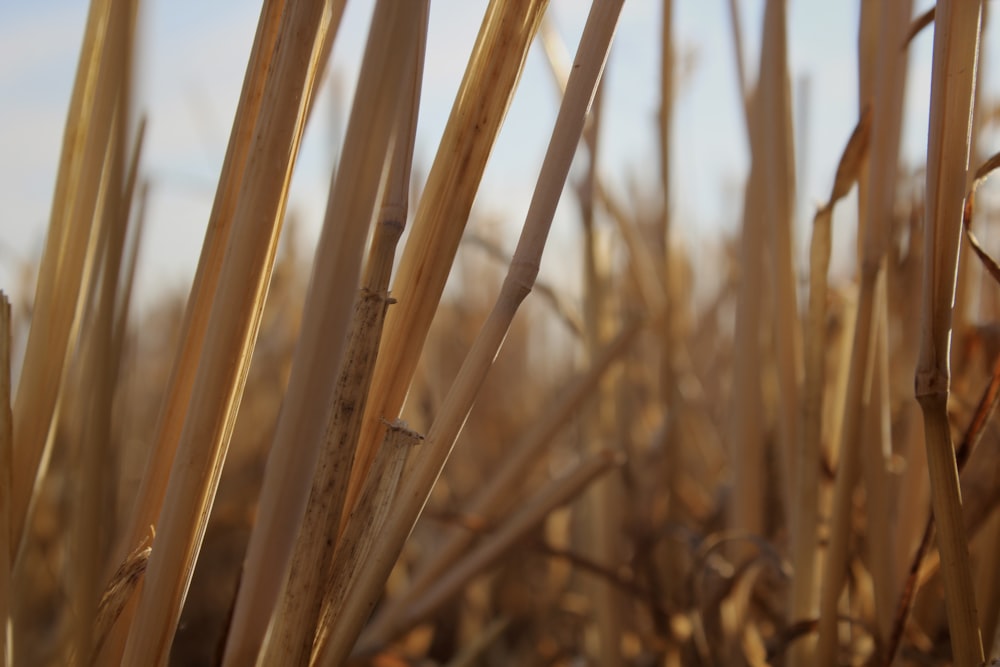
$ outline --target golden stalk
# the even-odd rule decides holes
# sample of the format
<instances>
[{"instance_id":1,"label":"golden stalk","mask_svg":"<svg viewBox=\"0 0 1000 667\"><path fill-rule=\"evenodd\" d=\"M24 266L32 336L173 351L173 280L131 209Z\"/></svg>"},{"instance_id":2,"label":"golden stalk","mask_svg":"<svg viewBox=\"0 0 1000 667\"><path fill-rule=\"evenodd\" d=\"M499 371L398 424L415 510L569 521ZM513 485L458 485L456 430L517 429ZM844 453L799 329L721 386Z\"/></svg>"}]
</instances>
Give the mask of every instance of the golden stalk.
<instances>
[{"instance_id":1,"label":"golden stalk","mask_svg":"<svg viewBox=\"0 0 1000 667\"><path fill-rule=\"evenodd\" d=\"M350 508L360 490L382 430L381 420L398 416L449 273L490 152L508 108L532 40L548 0L491 0L415 215L410 234L399 265L393 291L399 304L388 313L382 342L359 440L345 507Z\"/></svg>"},{"instance_id":2,"label":"golden stalk","mask_svg":"<svg viewBox=\"0 0 1000 667\"><path fill-rule=\"evenodd\" d=\"M193 283L187 303L179 344L161 404L151 448L122 542L117 548L121 559L150 537L150 527L156 523L162 508L172 464L176 454L186 411L189 406L200 356L203 348L212 303L218 288L223 261L233 224L237 202L247 165L254 130L261 108L268 64L272 60L285 0L265 0L263 5L231 134ZM110 633L99 661L106 667L114 667L120 663L137 600L134 595L125 605ZM141 580L135 590L141 590Z\"/></svg>"},{"instance_id":3,"label":"golden stalk","mask_svg":"<svg viewBox=\"0 0 1000 667\"><path fill-rule=\"evenodd\" d=\"M327 27L328 16L324 1L292 1L284 8L263 91L260 112L255 124L245 170L233 216L239 224L233 231L221 267L216 294L212 300L189 406L180 437L157 527L158 537L152 553L124 655L125 664L165 664L210 512L243 389L270 276L292 168L302 134L312 80L316 70L316 47Z\"/></svg>"},{"instance_id":4,"label":"golden stalk","mask_svg":"<svg viewBox=\"0 0 1000 667\"><path fill-rule=\"evenodd\" d=\"M486 376L501 346L520 304L530 291L536 275L553 216L604 65L622 4L621 0L597 0L592 6L581 40L576 60L511 266L496 303L475 341L443 403L417 459L403 481L393 513L376 539L366 568L360 572L340 612L340 619L333 629L337 645L348 647L354 643L382 588L451 451Z\"/></svg>"},{"instance_id":5,"label":"golden stalk","mask_svg":"<svg viewBox=\"0 0 1000 667\"><path fill-rule=\"evenodd\" d=\"M915 393L924 415L925 437L934 516L936 522L953 656L956 667L974 667L984 662L983 651L975 603L958 476L946 405L950 388L950 351L953 301L955 294L958 253L969 156L973 96L979 47L981 3L942 0L936 5L927 166L924 296L920 351L915 378Z\"/></svg>"},{"instance_id":6,"label":"golden stalk","mask_svg":"<svg viewBox=\"0 0 1000 667\"><path fill-rule=\"evenodd\" d=\"M816 566L819 541L816 529L818 522L818 493L822 446L822 412L824 388L826 384L826 310L828 286L827 278L832 246L832 216L834 205L848 193L859 176L860 167L867 155L871 115L866 113L857 125L842 155L829 201L815 214L810 250L809 298L805 340L805 382L803 392L800 445L796 458L794 493L790 499L792 527L792 559L795 576L791 592L791 619L800 620L815 617L817 603ZM792 665L810 665L814 662L815 641L805 638L791 648Z\"/></svg>"},{"instance_id":7,"label":"golden stalk","mask_svg":"<svg viewBox=\"0 0 1000 667\"><path fill-rule=\"evenodd\" d=\"M758 143L753 144L754 159L767 177L761 184L763 190L762 213L769 229L768 255L773 294L774 353L778 383L778 434L779 470L782 477L780 491L784 498L792 497L792 481L795 468L799 414L799 396L802 379L802 355L801 326L798 316L792 233L794 225L795 175L790 86L788 75L786 8L786 0L770 0L766 3L761 57L755 100L755 115Z\"/></svg>"},{"instance_id":8,"label":"golden stalk","mask_svg":"<svg viewBox=\"0 0 1000 667\"><path fill-rule=\"evenodd\" d=\"M94 213L119 82L112 74L116 64L108 57L112 2L108 0L95 0L91 4L67 120L46 242L39 270L30 331L13 410L14 429L11 526L11 555L16 569L18 552L23 542L37 483L43 477L51 448L51 432L57 409L57 402L78 326L81 303L88 290L92 265Z\"/></svg>"},{"instance_id":9,"label":"golden stalk","mask_svg":"<svg viewBox=\"0 0 1000 667\"><path fill-rule=\"evenodd\" d=\"M840 448L829 549L823 574L817 657L821 665L832 665L836 659L838 602L848 566L848 545L850 534L851 499L859 473L863 410L872 382L872 373L876 371L874 354L879 338L875 327L883 319L884 304L876 311L876 304L885 300L884 290L877 290L885 256L889 246L890 222L895 200L895 176L897 166L902 112L902 96L906 73L905 53L899 49L911 10L911 3L905 0L892 3L882 19L887 34L880 41L873 101L870 160L866 186L866 206L861 213L863 243L860 284L848 378L840 429ZM876 584L883 602L892 584L881 579ZM865 443L865 447L879 446L878 443ZM868 467L875 463L871 456Z\"/></svg>"},{"instance_id":10,"label":"golden stalk","mask_svg":"<svg viewBox=\"0 0 1000 667\"><path fill-rule=\"evenodd\" d=\"M327 336L348 321L346 313L328 312L322 321L311 321L307 313L351 305L344 293L339 304L331 289L357 283L357 277L321 275L335 268L321 253L345 252L345 240L332 238L318 248L314 286L302 329L313 324L316 334L299 342L303 374L312 384L297 398L302 404L313 404L313 414L290 403L279 421L299 430L272 447L257 526L259 551L249 553L246 582L236 614L247 608L260 620L239 626L242 636L233 638L234 646L246 646L230 655L236 665L252 657L247 652L266 630L267 612L278 600L280 578L272 575L292 565L281 604L273 623L270 654L283 656L286 665L307 662L323 596L322 583L333 557L354 450L389 299L387 291L395 248L405 221L428 12L427 2L406 3L407 12L396 12L397 3L378 3L357 93L327 220L331 230L356 225L355 248L360 256L370 215L357 206L373 206L382 170L377 153L389 150L389 139L395 130L396 144L391 157L388 184L362 293L355 306L354 322L339 378L329 391L323 384L336 372ZM320 434L305 433L307 418L323 417ZM327 369L319 361L324 347L331 358ZM360 268L338 258L341 271ZM310 487L301 483L316 472ZM267 484L271 479L280 480L281 486ZM384 136L381 144L372 140L377 135ZM365 164L358 157L366 149ZM296 541L296 526L303 522ZM362 189L357 178L366 179Z\"/></svg>"}]
</instances>

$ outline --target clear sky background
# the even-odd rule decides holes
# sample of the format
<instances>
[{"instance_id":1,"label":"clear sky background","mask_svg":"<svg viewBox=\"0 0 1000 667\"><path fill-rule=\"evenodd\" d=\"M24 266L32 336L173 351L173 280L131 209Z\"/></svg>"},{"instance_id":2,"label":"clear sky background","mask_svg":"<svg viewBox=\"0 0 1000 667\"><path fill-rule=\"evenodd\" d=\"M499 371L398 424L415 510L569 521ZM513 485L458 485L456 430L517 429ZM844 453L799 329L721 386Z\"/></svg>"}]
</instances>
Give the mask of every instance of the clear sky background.
<instances>
[{"instance_id":1,"label":"clear sky background","mask_svg":"<svg viewBox=\"0 0 1000 667\"><path fill-rule=\"evenodd\" d=\"M242 0L147 0L141 20L138 108L150 116L143 169L153 186L139 279L140 304L146 304L164 287L186 291L196 264L260 9L259 3ZM31 288L17 282L18 264L37 256L43 244L66 114L87 10L84 0L10 0L0 5L0 287L13 292ZM737 230L748 155L739 103L726 0L675 0L675 39L684 71L679 79L673 128L674 220L681 237L692 244ZM795 120L808 148L800 191L799 245L803 245L814 205L827 198L841 150L857 119L857 2L789 1L789 44L793 93L798 99L802 81L809 79L810 113ZM631 181L648 194L656 188L660 1L626 0L608 67L601 152L602 170L624 199ZM473 213L500 220L504 246L512 249L556 115L558 100L541 47L534 45L502 133L494 149ZM307 132L293 182L290 210L297 212L305 239L315 239L322 220L336 136L335 107L346 117L373 5L372 0L349 0L315 118ZM432 0L429 42L416 155L417 173L427 173L487 4L486 0ZM903 153L907 165L924 162L932 36L928 29L912 45ZM542 272L555 279L561 258L578 252L575 204L564 196ZM551 0L549 14L572 54L581 33L589 4L583 0ZM741 1L749 81L756 79L763 0ZM995 89L990 26L984 56L988 100ZM852 242L849 212L838 221L841 248ZM917 0L917 12L931 3Z\"/></svg>"}]
</instances>

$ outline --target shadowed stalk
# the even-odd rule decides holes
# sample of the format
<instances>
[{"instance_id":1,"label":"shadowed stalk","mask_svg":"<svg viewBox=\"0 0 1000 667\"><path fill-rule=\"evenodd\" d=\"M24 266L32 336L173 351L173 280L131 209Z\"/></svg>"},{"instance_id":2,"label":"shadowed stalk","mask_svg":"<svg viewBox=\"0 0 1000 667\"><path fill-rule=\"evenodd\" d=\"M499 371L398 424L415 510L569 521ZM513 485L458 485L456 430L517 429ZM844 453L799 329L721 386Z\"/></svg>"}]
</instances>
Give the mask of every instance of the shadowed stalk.
<instances>
[{"instance_id":1,"label":"shadowed stalk","mask_svg":"<svg viewBox=\"0 0 1000 667\"><path fill-rule=\"evenodd\" d=\"M395 111L395 147L391 154L387 186L360 296L355 304L353 324L340 375L331 398L318 463L310 464L302 442L296 439L292 467L279 494L267 505L272 527L283 526L283 531L272 530L260 537L267 556L247 563L263 563L263 569L247 570L249 583L267 578L262 573L275 570L291 557L289 576L271 631L268 665L280 656L283 664L304 664L308 659L323 597L322 582L328 577L337 539L353 456L389 300L388 289L395 249L406 219L410 166L412 159L428 13L427 3L414 2L408 5L413 13L379 26L383 34L373 28L369 42L373 54L385 53L384 44L395 44L398 52L388 67L399 69L405 76L398 82L399 98L383 104L385 111ZM279 541L288 538L296 518L278 512L301 493L301 480L308 478L316 470L297 541L279 554ZM347 162L357 151L350 137L357 136L370 147L372 132L352 117L337 180L359 169ZM243 601L259 615L270 600L246 596ZM387 77L383 73L363 68L360 81L374 83ZM369 186L377 188L381 169L371 163ZM343 200L331 197L331 210L342 211ZM355 185L352 190L335 193L343 197L358 191ZM329 304L333 300L325 297L315 305ZM258 636L260 629L250 628L250 637ZM277 469L289 469L289 463L281 462ZM315 349L308 363L314 364L317 356ZM367 217L359 214L358 223L367 222ZM378 128L388 136L391 127ZM309 393L311 400L317 400L317 392ZM392 5L384 2L378 6L386 9ZM259 590L260 584L249 584Z\"/></svg>"},{"instance_id":2,"label":"shadowed stalk","mask_svg":"<svg viewBox=\"0 0 1000 667\"><path fill-rule=\"evenodd\" d=\"M377 539L366 567L360 571L340 612L340 618L332 630L331 642L349 650L367 619L451 451L486 376L501 346L520 304L530 291L535 278L556 207L583 129L585 118L602 72L622 4L621 0L599 0L593 4L584 30L576 60L510 268L496 303L475 341L429 431L426 440L403 482L392 514ZM330 662L337 664L347 654L337 653Z\"/></svg>"},{"instance_id":3,"label":"shadowed stalk","mask_svg":"<svg viewBox=\"0 0 1000 667\"><path fill-rule=\"evenodd\" d=\"M478 523L490 525L500 520L518 494L521 486L531 469L544 459L544 453L557 434L578 412L609 368L620 360L632 347L640 330L638 325L627 326L594 360L585 374L568 383L567 388L560 389L518 440L510 448L500 462L500 467L469 500L462 512ZM407 590L398 598L388 601L386 606L371 623L361 640L367 645L382 645L391 640L399 623L398 619L436 581L469 550L478 537L474 530L456 529L450 531L441 544L434 549L433 559L416 572Z\"/></svg>"},{"instance_id":4,"label":"shadowed stalk","mask_svg":"<svg viewBox=\"0 0 1000 667\"><path fill-rule=\"evenodd\" d=\"M462 236L488 158L513 95L531 42L549 0L491 0L421 197L395 279L393 294L399 303L389 311L363 422L346 502L348 510L357 497L383 430L381 419L393 420L399 414Z\"/></svg>"},{"instance_id":5,"label":"shadowed stalk","mask_svg":"<svg viewBox=\"0 0 1000 667\"><path fill-rule=\"evenodd\" d=\"M872 387L872 373L876 371L874 352L880 336L874 328L884 317L876 313L876 303L886 299L885 291L876 289L889 245L890 224L895 198L895 179L898 157L902 111L902 97L906 74L906 53L899 49L911 10L909 2L893 2L882 19L887 35L879 43L877 76L871 114L872 131L866 197L867 204L860 217L864 223L861 274L846 392L840 423L840 453L834 495L829 549L823 574L818 632L818 659L821 665L832 665L836 659L838 640L838 604L843 583L847 574L853 491L859 476L860 452L866 389ZM882 580L876 583L881 600L894 584ZM877 442L863 444L867 447L880 446Z\"/></svg>"},{"instance_id":6,"label":"shadowed stalk","mask_svg":"<svg viewBox=\"0 0 1000 667\"><path fill-rule=\"evenodd\" d=\"M956 667L975 667L983 662L983 651L975 603L968 548L962 514L962 501L946 406L950 388L950 351L953 301L955 294L958 253L970 147L969 139L980 30L980 2L939 1L936 8L928 147L924 295L920 350L915 379L915 394L923 412L932 501L940 551L950 638Z\"/></svg>"},{"instance_id":7,"label":"shadowed stalk","mask_svg":"<svg viewBox=\"0 0 1000 667\"><path fill-rule=\"evenodd\" d=\"M805 376L801 423L801 440L796 459L794 493L790 500L792 528L792 562L795 574L791 591L791 619L795 621L814 617L817 611L816 565L819 540L816 528L819 520L818 495L822 445L822 410L825 385L828 274L832 245L832 215L835 204L847 194L858 179L860 167L867 155L871 123L871 114L865 114L859 122L845 148L839 164L829 201L815 214L810 250L809 298L805 332ZM790 648L791 665L810 665L814 662L815 641L806 636Z\"/></svg>"},{"instance_id":8,"label":"shadowed stalk","mask_svg":"<svg viewBox=\"0 0 1000 667\"><path fill-rule=\"evenodd\" d=\"M0 667L10 667L13 648L9 631L9 624L11 605L11 550L10 546L12 463L12 448L13 430L11 404L11 309L7 295L0 291Z\"/></svg>"},{"instance_id":9,"label":"shadowed stalk","mask_svg":"<svg viewBox=\"0 0 1000 667\"><path fill-rule=\"evenodd\" d=\"M89 316L82 332L75 404L80 439L76 447L76 497L72 540L74 577L72 592L76 620L73 647L76 656L91 656L95 640L93 624L101 596L100 585L106 569L107 552L114 538L115 504L109 490L114 488L115 452L112 448L112 408L122 349L114 347L114 332L122 259L128 227L130 196L136 178L139 142L134 147L130 166L125 163L131 104L131 87L137 3L118 0L112 7L108 58L116 65L117 97L112 129L104 162L98 224L101 239L94 257L99 264L97 289L87 307Z\"/></svg>"},{"instance_id":10,"label":"shadowed stalk","mask_svg":"<svg viewBox=\"0 0 1000 667\"><path fill-rule=\"evenodd\" d=\"M91 282L94 250L92 236L103 161L110 134L119 81L113 74L119 64L111 60L111 0L95 0L91 4L66 125L46 241L39 269L30 329L13 410L13 439L11 518L11 556L14 568L18 568L18 552L23 543L37 483L44 475L50 453L58 400L79 324L79 312Z\"/></svg>"},{"instance_id":11,"label":"shadowed stalk","mask_svg":"<svg viewBox=\"0 0 1000 667\"><path fill-rule=\"evenodd\" d=\"M245 171L233 215L239 225L233 229L222 263L216 293L211 305L190 400L157 527L157 540L152 553L124 655L125 664L165 664L208 519L245 382L273 263L290 177L304 125L312 79L316 70L315 51L328 25L324 1L292 1L284 8L262 95L261 108L254 127Z\"/></svg>"},{"instance_id":12,"label":"shadowed stalk","mask_svg":"<svg viewBox=\"0 0 1000 667\"><path fill-rule=\"evenodd\" d=\"M255 657L280 594L308 498L312 478L337 385L352 307L356 298L362 258L383 169L400 107L414 104L413 71L418 33L424 33L426 25L420 3L396 3L381 1L376 8L340 163L331 186L325 222L316 252L303 317L301 333L292 362L292 369L267 464L260 511L247 553L244 576L236 604L225 664L245 664ZM401 160L409 159L413 118L408 115L399 134ZM409 181L394 185L393 197L406 199ZM333 438L343 453L350 453L351 442L342 438ZM311 608L313 617L318 611L318 599L300 610ZM355 408L360 413L364 401L357 400ZM292 624L300 628L303 617Z\"/></svg>"},{"instance_id":13,"label":"shadowed stalk","mask_svg":"<svg viewBox=\"0 0 1000 667\"><path fill-rule=\"evenodd\" d=\"M766 255L772 284L774 360L778 383L777 409L778 461L777 470L782 477L778 494L785 499L792 497L798 433L800 386L802 382L802 355L801 324L798 316L793 246L795 187L795 169L787 45L786 0L769 0L766 4L760 66L754 104L757 141L751 140L754 156L766 177L760 185L763 189L762 214L769 232Z\"/></svg>"},{"instance_id":14,"label":"shadowed stalk","mask_svg":"<svg viewBox=\"0 0 1000 667\"><path fill-rule=\"evenodd\" d=\"M407 458L422 439L420 435L408 429L404 423L399 420L388 426L382 445L377 452L360 498L351 513L331 566L324 577L322 609L318 625L314 627L316 640L312 647L312 664L340 666L351 648L345 641L353 642L353 636L337 632L344 608L344 602L351 593L351 587L374 554L373 550L378 537L385 528L401 482ZM276 653L273 658L280 658L284 665L284 657Z\"/></svg>"},{"instance_id":15,"label":"shadowed stalk","mask_svg":"<svg viewBox=\"0 0 1000 667\"><path fill-rule=\"evenodd\" d=\"M458 594L472 579L481 574L540 525L551 512L572 501L621 462L612 450L602 450L577 464L570 471L549 483L521 501L516 510L491 532L485 535L479 544L438 579L409 607L397 626L388 630L387 637L395 637L403 630L414 626L430 616ZM355 652L359 655L366 655L381 648L381 643L367 644L363 638Z\"/></svg>"}]
</instances>

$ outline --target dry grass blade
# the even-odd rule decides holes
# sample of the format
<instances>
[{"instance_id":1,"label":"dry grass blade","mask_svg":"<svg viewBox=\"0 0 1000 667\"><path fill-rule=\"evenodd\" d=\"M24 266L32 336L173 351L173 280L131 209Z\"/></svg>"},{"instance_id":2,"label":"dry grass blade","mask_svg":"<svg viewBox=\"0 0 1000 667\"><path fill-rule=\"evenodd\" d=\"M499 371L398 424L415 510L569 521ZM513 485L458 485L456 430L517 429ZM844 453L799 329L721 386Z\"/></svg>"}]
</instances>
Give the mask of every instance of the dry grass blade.
<instances>
[{"instance_id":1,"label":"dry grass blade","mask_svg":"<svg viewBox=\"0 0 1000 667\"><path fill-rule=\"evenodd\" d=\"M325 2L291 2L284 10L263 93L263 100L249 153L254 159L248 161L234 215L240 233L233 233L221 269L218 288L209 316L189 408L179 442L157 528L158 535L123 659L128 664L164 665L207 523L243 389L273 262L290 176L303 128L315 66L316 43L326 30Z\"/></svg>"},{"instance_id":2,"label":"dry grass blade","mask_svg":"<svg viewBox=\"0 0 1000 667\"><path fill-rule=\"evenodd\" d=\"M805 380L803 396L801 441L796 463L795 492L792 501L792 561L796 576L792 581L791 617L793 621L814 617L817 599L815 580L818 537L817 533L819 476L822 446L822 404L825 385L828 273L832 244L832 213L835 203L846 195L858 177L861 164L867 152L871 123L871 113L864 113L841 156L829 202L818 211L814 219L810 253L809 298L805 337ZM792 664L807 665L813 657L797 644L792 650Z\"/></svg>"},{"instance_id":3,"label":"dry grass blade","mask_svg":"<svg viewBox=\"0 0 1000 667\"><path fill-rule=\"evenodd\" d=\"M972 230L972 219L975 206L975 194L977 189L989 176L995 170L1000 166L1000 152L985 161L976 171L967 194L963 214L963 226L967 238L973 250L981 261L984 267L994 280L1000 283L1000 265L982 246Z\"/></svg>"},{"instance_id":4,"label":"dry grass blade","mask_svg":"<svg viewBox=\"0 0 1000 667\"><path fill-rule=\"evenodd\" d=\"M364 103L367 91L363 83L355 99L361 101L351 119L337 183L368 171L368 193L353 183L350 190L335 189L330 209L356 217L343 220L365 228L368 218L361 210L351 211L336 197L371 196L365 203L373 204L382 170L381 161L358 165L350 160L362 141L371 155L386 149L395 123L396 145L390 168L392 175L372 249L365 284L354 310L353 328L340 375L329 402L320 400L324 388L314 387L300 397L303 404L311 402L325 413L325 437L316 437L319 460L310 455L307 436L301 433L273 449L268 468L276 471L290 468L284 461L274 461L280 451L297 464L278 495L266 508L263 517L273 518L262 526L284 526L284 532L292 532L303 509L306 513L292 552L290 543L281 556L261 560L267 572L281 571L291 555L291 568L279 612L273 623L269 653L290 665L307 663L324 591L315 584L325 579L332 562L353 456L386 311L389 305L388 289L393 257L406 217L406 200L409 190L409 162L412 157L428 10L426 2L406 3L409 12L392 12L398 3L379 2L369 40L369 58L391 51L393 57L380 65L366 60L359 81L380 84L376 90L389 92L395 99L380 100L376 109L384 114L382 127L365 127L357 121L375 118L370 105ZM299 350L314 342L312 353L302 353L302 362L319 383L327 374L316 369L321 350L331 354L327 337L336 323L347 319L336 313L339 319L328 320L314 340L301 339ZM292 537L265 530L260 540L274 553L281 541ZM291 505L309 486L301 483L315 471L306 508ZM330 294L319 294L314 310L338 305ZM290 423L304 430L302 411L286 409ZM268 601L259 598L246 600L260 613ZM348 281L317 279L313 285L341 285ZM256 569L250 572L249 581L261 580ZM325 259L317 255L316 267L328 265ZM382 145L372 139L381 132L385 138ZM393 44L395 50L385 50L384 44ZM345 243L334 245L343 253ZM396 71L396 81L387 73ZM355 240L364 243L363 233Z\"/></svg>"},{"instance_id":5,"label":"dry grass blade","mask_svg":"<svg viewBox=\"0 0 1000 667\"><path fill-rule=\"evenodd\" d=\"M532 40L548 0L491 0L432 166L394 282L394 294L399 303L387 316L385 333L372 383L371 397L365 414L347 501L348 509L358 494L381 436L381 419L394 419L399 413L449 273L490 152L510 102Z\"/></svg>"},{"instance_id":6,"label":"dry grass blade","mask_svg":"<svg viewBox=\"0 0 1000 667\"><path fill-rule=\"evenodd\" d=\"M579 463L571 470L525 498L515 511L490 533L471 551L453 566L419 597L413 601L395 626L387 629L386 637L390 639L428 617L457 594L475 577L481 574L534 529L553 511L576 498L594 482L622 462L620 456L611 450L603 450ZM363 655L382 648L381 643L367 644L362 640L356 653Z\"/></svg>"},{"instance_id":7,"label":"dry grass blade","mask_svg":"<svg viewBox=\"0 0 1000 667\"><path fill-rule=\"evenodd\" d=\"M78 324L78 312L89 285L93 259L94 213L119 81L111 75L115 65L108 58L112 4L110 0L95 0L91 4L67 121L46 242L39 270L31 327L13 410L14 429L11 531L12 560L17 568L17 552L22 545L37 481L43 476L51 446L50 433L57 407L57 400Z\"/></svg>"},{"instance_id":8,"label":"dry grass blade","mask_svg":"<svg viewBox=\"0 0 1000 667\"><path fill-rule=\"evenodd\" d=\"M325 577L323 608L318 625L310 629L315 631L315 643L312 648L314 664L340 666L350 650L353 637L348 633L339 632L343 619L343 604L359 574L367 565L378 536L383 531L394 503L407 458L413 448L421 442L422 436L408 429L405 423L398 420L387 427L386 435L373 463L372 470L361 496L350 516L332 565ZM273 653L272 658L281 660L283 665L286 657L279 653Z\"/></svg>"},{"instance_id":9,"label":"dry grass blade","mask_svg":"<svg viewBox=\"0 0 1000 667\"><path fill-rule=\"evenodd\" d=\"M174 460L192 393L199 360L203 347L213 300L218 288L223 261L235 217L237 201L247 164L254 130L261 108L268 64L273 57L280 19L286 0L264 0L232 130L190 295L187 302L180 340L157 419L154 438L123 540L118 549L121 559L144 540L149 527L157 522L162 508L172 464ZM102 664L111 667L119 664L137 601L133 597L123 611L101 656Z\"/></svg>"},{"instance_id":10,"label":"dry grass blade","mask_svg":"<svg viewBox=\"0 0 1000 667\"><path fill-rule=\"evenodd\" d=\"M951 382L950 359L952 312L956 282L958 253L969 156L973 93L979 47L981 3L940 0L937 6L932 81L927 176L927 236L925 242L924 298L920 351L915 380L915 393L924 415L926 445L934 511L942 560L948 622L956 667L975 667L983 662L983 652L977 616L968 547L962 516L962 501L946 406Z\"/></svg>"},{"instance_id":11,"label":"dry grass blade","mask_svg":"<svg viewBox=\"0 0 1000 667\"><path fill-rule=\"evenodd\" d=\"M9 667L12 648L8 643L8 627L11 605L11 550L10 546L12 463L12 448L13 430L11 404L11 310L10 303L6 295L0 290L0 667Z\"/></svg>"},{"instance_id":12,"label":"dry grass blade","mask_svg":"<svg viewBox=\"0 0 1000 667\"><path fill-rule=\"evenodd\" d=\"M415 121L410 113L405 119L406 128L395 130L400 107L414 106L414 67L418 34L426 31L426 15L420 2L400 3L381 1L376 7L340 163L331 188L325 222L316 252L302 323L302 332L294 353L290 378L268 459L260 509L246 559L244 584L239 592L225 664L245 664L255 657L280 592L307 501L312 477L337 387L351 311L355 301L364 248L392 135L397 130L401 157L408 160L412 150L407 148ZM356 393L349 402L360 413L367 384L348 388ZM335 443L338 452L350 453L354 434ZM304 628L307 619L288 618L287 630ZM318 615L318 597L298 610ZM315 587L315 581L302 580L303 589L291 594L300 599L300 593ZM408 181L392 195L406 197ZM354 383L364 372L344 379ZM384 287L373 292L377 299L385 292ZM332 510L340 518L338 502Z\"/></svg>"},{"instance_id":13,"label":"dry grass blade","mask_svg":"<svg viewBox=\"0 0 1000 667\"><path fill-rule=\"evenodd\" d=\"M354 643L382 588L451 451L486 376L502 344L520 304L530 291L536 275L553 216L584 126L585 118L602 72L622 4L621 0L599 0L593 4L584 30L574 67L511 266L496 303L474 343L444 401L415 463L401 486L395 511L378 537L367 567L361 571L341 612L341 619L334 629L338 646L349 646Z\"/></svg>"}]
</instances>

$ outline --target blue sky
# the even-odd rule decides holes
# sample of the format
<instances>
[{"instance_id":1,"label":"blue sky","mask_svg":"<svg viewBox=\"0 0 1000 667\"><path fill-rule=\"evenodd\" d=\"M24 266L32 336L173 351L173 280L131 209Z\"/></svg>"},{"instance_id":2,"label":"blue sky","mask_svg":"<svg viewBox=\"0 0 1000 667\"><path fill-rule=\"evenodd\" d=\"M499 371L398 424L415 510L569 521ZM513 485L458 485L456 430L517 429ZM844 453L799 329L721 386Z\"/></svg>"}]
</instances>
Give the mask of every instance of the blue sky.
<instances>
[{"instance_id":1,"label":"blue sky","mask_svg":"<svg viewBox=\"0 0 1000 667\"><path fill-rule=\"evenodd\" d=\"M139 102L150 123L143 169L153 185L148 232L142 254L139 286L143 303L165 286L185 290L195 267L259 11L259 3L236 0L148 0L141 20ZM16 281L17 263L36 255L42 246L63 129L87 7L83 0L12 1L0 6L0 286L10 292L25 288ZM725 0L675 0L675 36L681 59L691 65L678 90L674 124L673 185L676 229L691 242L736 230L748 160ZM841 149L856 120L857 2L789 2L789 43L793 90L808 76L811 92L811 114L804 126L810 153L801 190L803 220L828 193ZM626 0L608 69L601 153L602 171L626 201L630 182L651 197L656 178L656 128L660 1ZM558 100L540 47L533 46L521 83L483 181L475 212L501 223L494 229L508 249L513 246L556 114ZM335 48L330 76L307 134L294 178L290 209L298 212L306 239L316 237L323 213L336 134L331 120L335 103L347 114L373 0L351 0ZM432 0L431 28L416 156L418 173L426 173L445 123L487 0ZM931 39L930 31L916 39L912 51L903 155L906 163L922 162L926 131ZM542 272L558 282L561 259L577 252L575 205L564 196ZM590 5L582 0L551 0L549 13L572 54ZM755 76L763 0L741 1L750 81ZM850 243L849 221L839 225L842 248ZM987 76L992 72L987 37Z\"/></svg>"}]
</instances>

